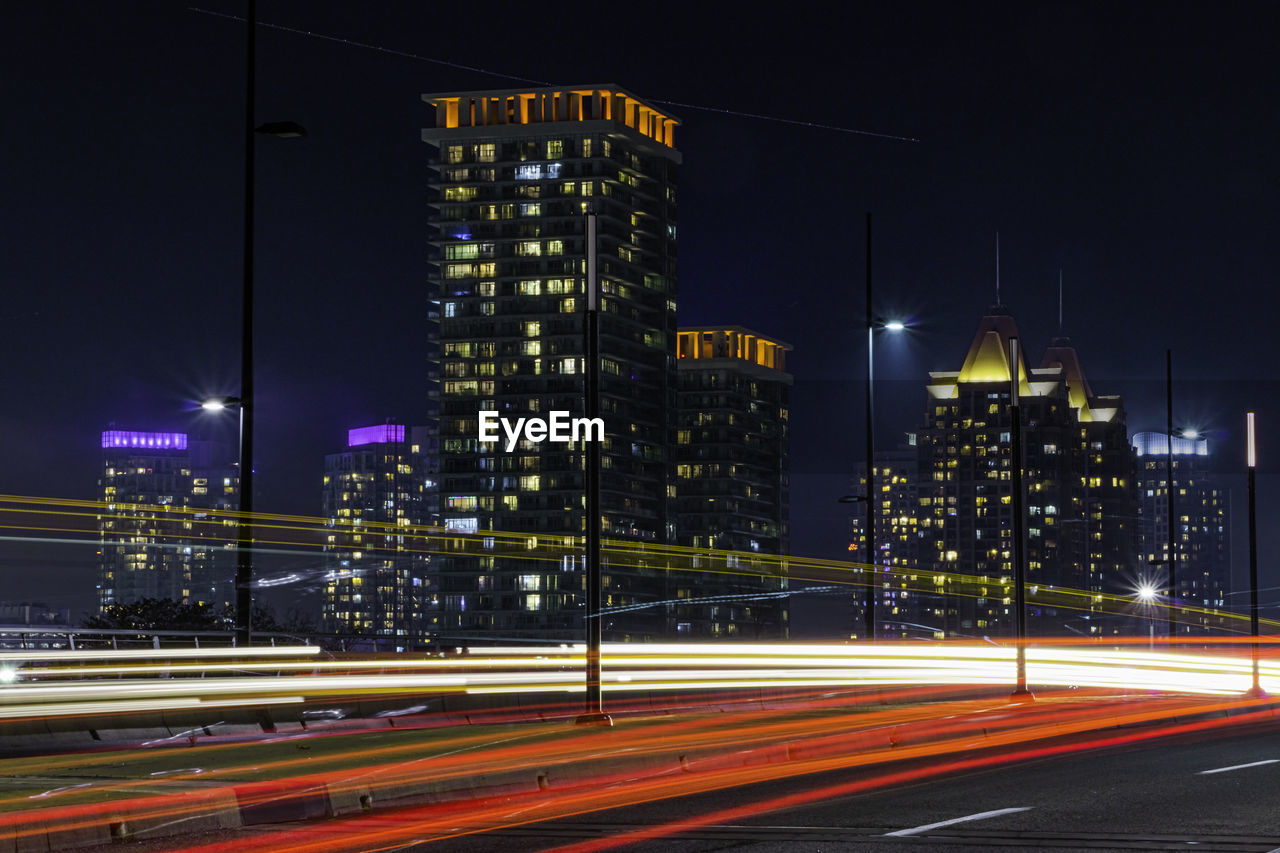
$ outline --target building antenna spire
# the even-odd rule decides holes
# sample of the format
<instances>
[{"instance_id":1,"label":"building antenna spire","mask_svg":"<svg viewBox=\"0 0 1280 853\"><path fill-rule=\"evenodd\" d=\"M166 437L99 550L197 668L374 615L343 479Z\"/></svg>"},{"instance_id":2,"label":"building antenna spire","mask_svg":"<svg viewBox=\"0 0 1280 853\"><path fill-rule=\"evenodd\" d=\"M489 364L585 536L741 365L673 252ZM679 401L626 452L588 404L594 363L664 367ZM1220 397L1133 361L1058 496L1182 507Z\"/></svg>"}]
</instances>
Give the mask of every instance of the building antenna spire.
<instances>
[{"instance_id":1,"label":"building antenna spire","mask_svg":"<svg viewBox=\"0 0 1280 853\"><path fill-rule=\"evenodd\" d=\"M1000 262L999 239L999 233L996 232L995 246L996 252L995 258L996 262L995 268L996 302L997 305L1001 304L1000 285Z\"/></svg>"},{"instance_id":2,"label":"building antenna spire","mask_svg":"<svg viewBox=\"0 0 1280 853\"><path fill-rule=\"evenodd\" d=\"M1058 329L1060 336L1063 329L1063 272L1061 268L1059 270L1059 308Z\"/></svg>"}]
</instances>

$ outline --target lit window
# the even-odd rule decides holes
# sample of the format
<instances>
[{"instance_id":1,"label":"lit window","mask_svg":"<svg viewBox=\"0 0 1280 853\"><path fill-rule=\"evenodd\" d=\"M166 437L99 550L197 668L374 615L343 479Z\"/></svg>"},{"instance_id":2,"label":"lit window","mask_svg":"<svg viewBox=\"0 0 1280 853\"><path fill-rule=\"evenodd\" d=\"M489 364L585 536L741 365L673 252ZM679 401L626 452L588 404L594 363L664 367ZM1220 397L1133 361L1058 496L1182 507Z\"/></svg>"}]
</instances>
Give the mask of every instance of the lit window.
<instances>
[{"instance_id":1,"label":"lit window","mask_svg":"<svg viewBox=\"0 0 1280 853\"><path fill-rule=\"evenodd\" d=\"M459 259L474 259L480 257L480 244L467 242L462 243L445 245L445 258L450 260Z\"/></svg>"},{"instance_id":2,"label":"lit window","mask_svg":"<svg viewBox=\"0 0 1280 853\"><path fill-rule=\"evenodd\" d=\"M476 196L476 188L465 186L463 187L450 187L445 189L444 197L446 201L466 201L473 200Z\"/></svg>"}]
</instances>

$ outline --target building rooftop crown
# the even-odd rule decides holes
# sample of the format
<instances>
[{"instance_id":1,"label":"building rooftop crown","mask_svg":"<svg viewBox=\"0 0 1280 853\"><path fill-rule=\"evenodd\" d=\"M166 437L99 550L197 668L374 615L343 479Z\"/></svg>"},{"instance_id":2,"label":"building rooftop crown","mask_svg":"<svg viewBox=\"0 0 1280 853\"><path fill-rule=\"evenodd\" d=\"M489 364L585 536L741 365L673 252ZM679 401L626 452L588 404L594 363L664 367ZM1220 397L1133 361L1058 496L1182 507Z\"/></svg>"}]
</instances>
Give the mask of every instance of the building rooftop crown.
<instances>
[{"instance_id":1,"label":"building rooftop crown","mask_svg":"<svg viewBox=\"0 0 1280 853\"><path fill-rule=\"evenodd\" d=\"M742 360L763 367L785 372L785 354L793 348L790 344L762 336L746 328L735 326L711 326L694 328L682 328L678 330L678 359L712 359L725 358Z\"/></svg>"},{"instance_id":2,"label":"building rooftop crown","mask_svg":"<svg viewBox=\"0 0 1280 853\"><path fill-rule=\"evenodd\" d=\"M348 430L348 447L353 447L376 443L404 442L405 429L403 425L382 424Z\"/></svg>"},{"instance_id":3,"label":"building rooftop crown","mask_svg":"<svg viewBox=\"0 0 1280 853\"><path fill-rule=\"evenodd\" d=\"M422 99L436 108L436 127L442 129L577 122L597 120L610 121L631 129L668 147L674 148L674 130L680 121L614 84L585 84L572 86L475 91L423 94Z\"/></svg>"},{"instance_id":4,"label":"building rooftop crown","mask_svg":"<svg viewBox=\"0 0 1280 853\"><path fill-rule=\"evenodd\" d=\"M103 431L101 436L102 448L137 448L161 450L186 450L188 443L187 433L169 432L148 432L117 430Z\"/></svg>"},{"instance_id":5,"label":"building rooftop crown","mask_svg":"<svg viewBox=\"0 0 1280 853\"><path fill-rule=\"evenodd\" d=\"M1169 452L1169 436L1162 432L1147 431L1135 433L1132 438L1132 445L1138 456L1167 456ZM1208 456L1209 452L1206 438L1202 437L1191 438L1173 435L1172 452L1174 456Z\"/></svg>"}]
</instances>

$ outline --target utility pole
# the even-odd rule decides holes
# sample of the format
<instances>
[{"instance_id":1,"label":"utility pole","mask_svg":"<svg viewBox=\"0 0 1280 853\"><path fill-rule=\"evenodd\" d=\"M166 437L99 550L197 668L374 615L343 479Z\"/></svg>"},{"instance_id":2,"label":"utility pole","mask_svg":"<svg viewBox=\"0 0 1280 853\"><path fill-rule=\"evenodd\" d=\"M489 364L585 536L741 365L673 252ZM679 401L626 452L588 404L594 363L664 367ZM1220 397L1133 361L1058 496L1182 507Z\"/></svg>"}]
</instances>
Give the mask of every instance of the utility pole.
<instances>
[{"instance_id":1,"label":"utility pole","mask_svg":"<svg viewBox=\"0 0 1280 853\"><path fill-rule=\"evenodd\" d=\"M875 533L875 498L874 427L874 343L875 321L873 313L872 284L872 245L871 241L872 213L866 212L865 255L866 259L865 282L865 301L867 341L867 364L865 398L865 440L866 487L864 540L866 548L865 559L868 565L869 577L866 590L864 611L865 629L868 642L874 642L876 634L875 608L878 582Z\"/></svg>"},{"instance_id":2,"label":"utility pole","mask_svg":"<svg viewBox=\"0 0 1280 853\"><path fill-rule=\"evenodd\" d=\"M1012 557L1014 561L1015 583L1016 673L1016 682L1012 697L1021 701L1035 699L1026 686L1026 671L1025 648L1026 643L1024 526L1023 467L1019 388L1020 372L1019 340L1012 336L1009 341L1011 440L1013 539Z\"/></svg>"},{"instance_id":3,"label":"utility pole","mask_svg":"<svg viewBox=\"0 0 1280 853\"><path fill-rule=\"evenodd\" d=\"M585 443L586 539L586 659L585 664L586 696L584 712L575 721L581 725L612 725L612 719L603 711L602 696L601 655L602 627L601 621L602 575L600 562L601 542L601 496L600 492L601 442L591 441L588 433ZM587 300L584 327L585 379L585 409L587 418L593 420L599 417L600 397L599 306L600 300L597 261L597 216L589 209L584 212Z\"/></svg>"}]
</instances>

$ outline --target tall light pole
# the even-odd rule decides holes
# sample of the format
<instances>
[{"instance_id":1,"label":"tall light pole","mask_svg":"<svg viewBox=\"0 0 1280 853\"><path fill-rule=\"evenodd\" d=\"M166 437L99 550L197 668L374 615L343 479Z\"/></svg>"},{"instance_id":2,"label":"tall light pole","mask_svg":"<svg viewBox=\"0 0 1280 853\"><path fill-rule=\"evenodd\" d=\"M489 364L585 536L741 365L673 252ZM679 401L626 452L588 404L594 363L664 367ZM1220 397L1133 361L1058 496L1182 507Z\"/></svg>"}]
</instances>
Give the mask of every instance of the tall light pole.
<instances>
[{"instance_id":1,"label":"tall light pole","mask_svg":"<svg viewBox=\"0 0 1280 853\"><path fill-rule=\"evenodd\" d=\"M869 574L865 597L864 617L867 642L875 642L875 612L878 580L875 547L875 512L874 409L874 336L875 326L872 292L872 214L868 211L866 215L865 258L865 298L867 342L866 382L865 391L865 450L866 492L864 542L866 547L865 556Z\"/></svg>"},{"instance_id":2,"label":"tall light pole","mask_svg":"<svg viewBox=\"0 0 1280 853\"><path fill-rule=\"evenodd\" d=\"M1252 685L1246 695L1251 698L1260 698L1266 695L1260 684L1259 661L1259 617L1256 518L1256 448L1255 413L1247 412L1247 432L1248 520L1250 595L1250 623L1252 639L1251 655Z\"/></svg>"},{"instance_id":3,"label":"tall light pole","mask_svg":"<svg viewBox=\"0 0 1280 853\"><path fill-rule=\"evenodd\" d=\"M586 570L586 658L585 662L586 698L584 710L575 722L587 725L612 725L611 718L603 711L601 660L602 626L601 622L602 576L600 561L602 512L600 488L601 458L601 442L587 440L585 444L586 539L585 546ZM590 421L598 418L600 405L599 290L597 259L597 216L587 208L584 212L586 293L587 298L584 322L585 414Z\"/></svg>"},{"instance_id":4,"label":"tall light pole","mask_svg":"<svg viewBox=\"0 0 1280 853\"><path fill-rule=\"evenodd\" d=\"M866 638L870 642L874 642L876 629L875 614L877 587L877 563L875 533L876 508L874 484L875 480L874 437L874 343L876 330L901 331L907 326L901 321L884 321L875 317L873 303L871 253L871 213L867 211L865 243L866 266L865 275L865 320L867 335L867 351L865 393L865 464L866 476L864 540L865 548L865 561L869 567L869 577L865 596L864 617ZM845 496L840 502L851 502L851 496Z\"/></svg>"},{"instance_id":5,"label":"tall light pole","mask_svg":"<svg viewBox=\"0 0 1280 853\"><path fill-rule=\"evenodd\" d=\"M241 514L237 549L235 639L236 645L249 645L251 637L252 583L253 440L253 336L255 136L260 134L284 138L304 137L308 131L300 125L290 121L272 122L255 127L256 0L247 0L244 151L243 267L241 356L240 423L240 486L239 509Z\"/></svg>"},{"instance_id":6,"label":"tall light pole","mask_svg":"<svg viewBox=\"0 0 1280 853\"><path fill-rule=\"evenodd\" d=\"M1034 698L1027 687L1025 651L1026 639L1024 540L1023 473L1022 446L1019 388L1020 372L1019 340L1012 336L1009 340L1011 444L1013 535L1012 555L1014 564L1015 582L1016 682L1012 697L1021 701L1026 701Z\"/></svg>"},{"instance_id":7,"label":"tall light pole","mask_svg":"<svg viewBox=\"0 0 1280 853\"><path fill-rule=\"evenodd\" d=\"M251 640L252 580L252 559L251 555L253 496L253 327L254 252L255 112L256 0L248 0L246 20L246 64L244 184L242 307L240 414L240 486L239 501L240 517L235 584L236 600L235 643L248 646Z\"/></svg>"},{"instance_id":8,"label":"tall light pole","mask_svg":"<svg viewBox=\"0 0 1280 853\"><path fill-rule=\"evenodd\" d=\"M1176 579L1176 569L1177 557L1175 533L1175 489L1173 439L1174 439L1171 349L1166 349L1167 451L1167 478L1168 572L1169 594L1167 613L1168 619L1169 642L1172 647L1176 640L1176 602L1177 598Z\"/></svg>"}]
</instances>

